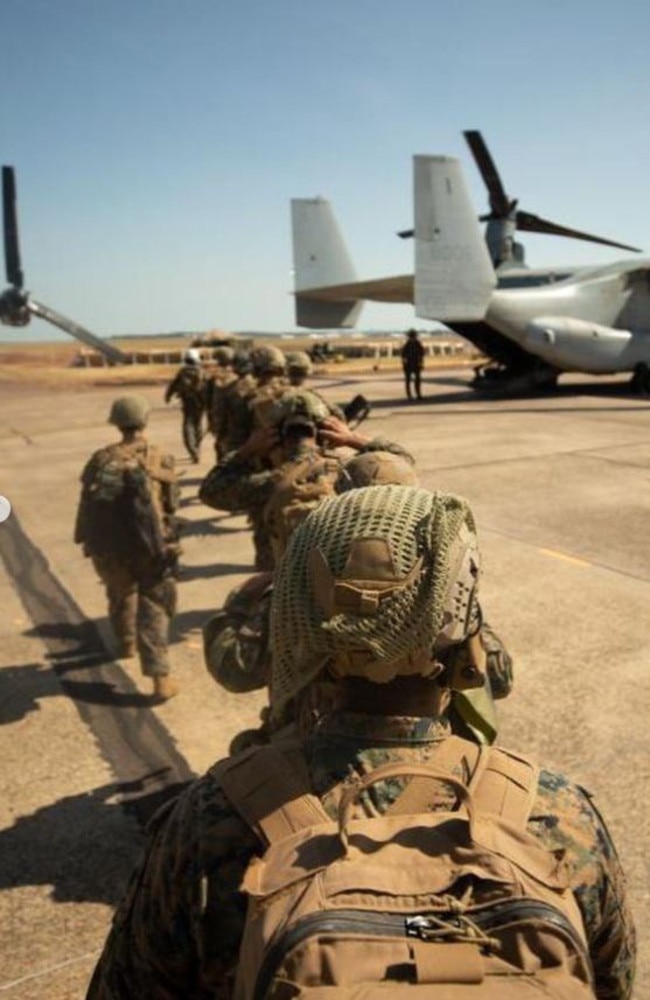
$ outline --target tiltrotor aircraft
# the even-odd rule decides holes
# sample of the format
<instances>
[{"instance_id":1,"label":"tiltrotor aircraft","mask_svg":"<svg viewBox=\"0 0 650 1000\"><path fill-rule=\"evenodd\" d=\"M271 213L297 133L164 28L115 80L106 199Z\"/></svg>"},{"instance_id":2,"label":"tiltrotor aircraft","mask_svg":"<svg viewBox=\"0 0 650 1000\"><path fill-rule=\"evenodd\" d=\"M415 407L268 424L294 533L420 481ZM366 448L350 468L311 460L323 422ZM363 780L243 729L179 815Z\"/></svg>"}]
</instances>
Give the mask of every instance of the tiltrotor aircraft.
<instances>
[{"instance_id":1,"label":"tiltrotor aircraft","mask_svg":"<svg viewBox=\"0 0 650 1000\"><path fill-rule=\"evenodd\" d=\"M546 286L510 288L499 287L497 274L478 224L459 161L455 158L418 156L414 157L415 266L414 299L417 316L438 320L459 331L466 324L483 323L532 358L541 381L554 382L561 372L571 371L598 374L634 371L636 384L647 390L650 386L650 259L619 262L600 267L579 269L569 277Z\"/></svg>"},{"instance_id":2,"label":"tiltrotor aircraft","mask_svg":"<svg viewBox=\"0 0 650 1000\"><path fill-rule=\"evenodd\" d=\"M9 166L2 166L2 175L4 247L6 277L9 287L0 294L0 322L13 327L22 327L28 325L33 315L49 322L103 354L111 364L122 363L129 363L129 359L119 349L95 335L75 322L36 300L24 289L24 279L21 263L18 232L15 176L13 168Z\"/></svg>"},{"instance_id":3,"label":"tiltrotor aircraft","mask_svg":"<svg viewBox=\"0 0 650 1000\"><path fill-rule=\"evenodd\" d=\"M297 325L318 328L355 326L364 299L382 302L415 302L414 274L407 274L360 282L328 201L317 198L292 200L292 221ZM487 223L484 243L499 289L555 286L581 272L576 268L528 268L525 264L523 246L515 240L516 229L570 237L638 252L638 248L562 226L517 208L518 202L507 195L489 152L479 131L466 131L465 136L489 193L490 213L472 220L477 230L479 221ZM499 388L506 391L518 390L555 383L559 370L485 320L484 316L473 318L458 316L443 320L450 328L472 342L492 362L477 371L474 385L478 388ZM414 229L398 233L403 237L415 235Z\"/></svg>"}]
</instances>

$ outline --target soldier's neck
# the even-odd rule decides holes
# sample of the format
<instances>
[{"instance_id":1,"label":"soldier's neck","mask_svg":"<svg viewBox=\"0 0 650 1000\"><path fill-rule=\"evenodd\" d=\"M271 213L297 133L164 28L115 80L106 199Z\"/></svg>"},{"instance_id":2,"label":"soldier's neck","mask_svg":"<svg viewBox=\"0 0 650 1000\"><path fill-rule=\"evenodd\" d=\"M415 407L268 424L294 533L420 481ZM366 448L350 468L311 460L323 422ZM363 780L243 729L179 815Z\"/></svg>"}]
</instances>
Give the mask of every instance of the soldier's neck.
<instances>
[{"instance_id":1,"label":"soldier's neck","mask_svg":"<svg viewBox=\"0 0 650 1000\"><path fill-rule=\"evenodd\" d=\"M122 443L129 444L147 441L143 430L139 429L127 429L122 431Z\"/></svg>"}]
</instances>

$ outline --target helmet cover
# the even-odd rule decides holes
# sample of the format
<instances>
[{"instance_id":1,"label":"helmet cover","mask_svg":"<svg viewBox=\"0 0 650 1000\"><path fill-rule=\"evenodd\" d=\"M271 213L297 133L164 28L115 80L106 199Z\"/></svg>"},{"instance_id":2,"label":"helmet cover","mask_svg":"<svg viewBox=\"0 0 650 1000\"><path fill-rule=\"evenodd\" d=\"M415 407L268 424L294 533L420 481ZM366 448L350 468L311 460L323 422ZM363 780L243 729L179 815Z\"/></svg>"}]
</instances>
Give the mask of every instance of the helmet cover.
<instances>
[{"instance_id":1,"label":"helmet cover","mask_svg":"<svg viewBox=\"0 0 650 1000\"><path fill-rule=\"evenodd\" d=\"M141 396L125 396L114 400L109 415L108 422L122 429L140 429L146 426L150 409L149 403Z\"/></svg>"},{"instance_id":2,"label":"helmet cover","mask_svg":"<svg viewBox=\"0 0 650 1000\"><path fill-rule=\"evenodd\" d=\"M477 631L481 621L477 598L479 558L473 514L464 498L397 484L361 488L321 502L292 535L286 552L277 568L271 616L271 647L273 651L271 699L275 711L313 681L326 665L336 676L352 675L383 683L401 675L435 676L442 669L435 656Z\"/></svg>"}]
</instances>

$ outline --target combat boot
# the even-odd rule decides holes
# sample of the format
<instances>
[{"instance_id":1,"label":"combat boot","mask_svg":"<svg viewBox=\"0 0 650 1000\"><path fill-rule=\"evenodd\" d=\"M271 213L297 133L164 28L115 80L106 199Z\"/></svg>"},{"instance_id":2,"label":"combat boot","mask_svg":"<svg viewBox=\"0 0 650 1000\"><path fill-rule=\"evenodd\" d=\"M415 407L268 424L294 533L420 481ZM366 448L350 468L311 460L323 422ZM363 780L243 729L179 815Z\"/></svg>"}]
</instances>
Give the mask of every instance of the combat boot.
<instances>
[{"instance_id":1,"label":"combat boot","mask_svg":"<svg viewBox=\"0 0 650 1000\"><path fill-rule=\"evenodd\" d=\"M177 682L172 679L169 675L158 675L153 677L154 693L155 700L164 701L169 700L179 693L179 686Z\"/></svg>"}]
</instances>

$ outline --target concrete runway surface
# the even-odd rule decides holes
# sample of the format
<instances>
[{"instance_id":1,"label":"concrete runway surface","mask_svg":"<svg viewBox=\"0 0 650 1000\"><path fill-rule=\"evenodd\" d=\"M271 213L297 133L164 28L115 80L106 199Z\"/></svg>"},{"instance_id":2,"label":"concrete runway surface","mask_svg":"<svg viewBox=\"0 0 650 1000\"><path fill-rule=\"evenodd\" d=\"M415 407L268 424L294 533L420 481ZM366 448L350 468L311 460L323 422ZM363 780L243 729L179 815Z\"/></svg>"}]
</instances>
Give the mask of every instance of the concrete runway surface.
<instances>
[{"instance_id":1,"label":"concrete runway surface","mask_svg":"<svg viewBox=\"0 0 650 1000\"><path fill-rule=\"evenodd\" d=\"M202 665L201 624L251 570L252 547L243 519L210 511L196 500L197 486L214 457L206 439L200 466L189 465L181 445L179 409L163 406L161 386L80 387L75 392L4 386L0 423L3 457L0 492L12 502L12 516L0 526L0 593L3 609L0 648L0 994L10 1000L82 998L111 917L142 842L142 826L159 803L225 753L232 735L257 721L262 695L231 696L216 687ZM461 493L471 501L477 518L484 559L481 603L515 656L515 691L500 707L500 741L564 770L593 792L617 842L628 879L639 935L640 953L635 1000L650 1000L649 896L650 766L648 639L650 628L650 402L630 395L624 381L567 378L554 396L505 401L479 399L466 389L466 372L426 372L424 402L406 404L399 373L324 379L314 384L335 401L347 401L360 390L375 403L364 429L405 443L415 453L424 486ZM174 624L172 655L182 694L165 705L150 708L136 662L115 659L102 590L89 563L71 541L81 469L90 452L116 438L106 420L111 399L133 390L151 400L150 439L175 452L183 478L184 553L178 616Z\"/></svg>"}]
</instances>

